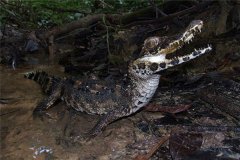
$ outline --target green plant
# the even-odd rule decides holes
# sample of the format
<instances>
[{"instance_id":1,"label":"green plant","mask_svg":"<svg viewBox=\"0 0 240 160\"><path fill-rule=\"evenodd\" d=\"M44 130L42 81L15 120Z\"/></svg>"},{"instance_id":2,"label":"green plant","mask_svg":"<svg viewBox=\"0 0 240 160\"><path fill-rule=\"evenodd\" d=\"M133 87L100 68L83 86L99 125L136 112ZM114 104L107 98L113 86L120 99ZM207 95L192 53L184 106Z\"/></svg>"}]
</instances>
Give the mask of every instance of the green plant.
<instances>
[{"instance_id":1,"label":"green plant","mask_svg":"<svg viewBox=\"0 0 240 160\"><path fill-rule=\"evenodd\" d=\"M47 28L52 27L57 25L58 26L71 21L79 19L87 14L102 13L122 13L131 12L135 10L149 5L147 0L29 0L16 0L10 1L2 0L0 3L1 4L0 17L1 22L0 25L7 23L16 24L21 27L28 28ZM155 2L158 3L163 0L159 0Z\"/></svg>"}]
</instances>

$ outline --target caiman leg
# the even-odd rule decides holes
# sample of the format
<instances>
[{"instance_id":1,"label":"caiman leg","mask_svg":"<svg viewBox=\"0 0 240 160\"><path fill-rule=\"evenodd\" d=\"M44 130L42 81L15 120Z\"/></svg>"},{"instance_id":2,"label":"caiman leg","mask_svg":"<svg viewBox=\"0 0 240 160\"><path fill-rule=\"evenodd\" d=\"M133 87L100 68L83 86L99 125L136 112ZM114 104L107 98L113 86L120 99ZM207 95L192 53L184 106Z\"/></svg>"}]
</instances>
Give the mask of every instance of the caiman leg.
<instances>
[{"instance_id":1,"label":"caiman leg","mask_svg":"<svg viewBox=\"0 0 240 160\"><path fill-rule=\"evenodd\" d=\"M94 127L88 134L87 136L91 138L92 137L94 137L100 133L101 133L102 130L110 123L118 119L129 115L133 113L133 111L127 106L122 106L118 108L118 109L110 111L105 115L100 118L100 119Z\"/></svg>"},{"instance_id":2,"label":"caiman leg","mask_svg":"<svg viewBox=\"0 0 240 160\"><path fill-rule=\"evenodd\" d=\"M128 116L132 114L137 111L133 111L130 107L126 106L123 106L117 109L118 110L113 110L109 112L105 115L100 118L100 119L94 127L88 134L87 136L92 137L96 136L97 135L110 123L120 118ZM175 113L181 112L188 109L191 106L189 105L180 105L176 107L172 108L172 110L166 107L157 109L155 105L153 109L151 105L150 106L146 106L147 108L148 109L152 111L160 111L172 113L174 114Z\"/></svg>"},{"instance_id":3,"label":"caiman leg","mask_svg":"<svg viewBox=\"0 0 240 160\"><path fill-rule=\"evenodd\" d=\"M100 133L102 129L103 129L110 123L114 121L123 117L125 117L137 112L139 110L148 104L155 92L158 86L160 78L160 75L155 74L148 77L148 79L142 80L139 79L137 83L133 86L135 86L132 90L132 96L133 96L129 105L121 106L110 111L105 115L104 115L90 132L89 134L90 138L91 136L95 136Z\"/></svg>"},{"instance_id":4,"label":"caiman leg","mask_svg":"<svg viewBox=\"0 0 240 160\"><path fill-rule=\"evenodd\" d=\"M43 112L50 108L59 98L60 100L61 94L61 86L59 86L61 85L57 86L48 97L44 98L45 99L41 101L34 110L33 113L34 114L42 113Z\"/></svg>"}]
</instances>

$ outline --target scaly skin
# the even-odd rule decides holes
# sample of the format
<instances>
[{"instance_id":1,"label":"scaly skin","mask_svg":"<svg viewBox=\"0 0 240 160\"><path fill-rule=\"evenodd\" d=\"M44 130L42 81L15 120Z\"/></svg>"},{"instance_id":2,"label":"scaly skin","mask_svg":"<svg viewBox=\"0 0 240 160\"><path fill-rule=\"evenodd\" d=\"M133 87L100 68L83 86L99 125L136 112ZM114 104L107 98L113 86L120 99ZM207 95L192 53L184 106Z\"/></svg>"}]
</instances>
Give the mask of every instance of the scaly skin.
<instances>
[{"instance_id":1,"label":"scaly skin","mask_svg":"<svg viewBox=\"0 0 240 160\"><path fill-rule=\"evenodd\" d=\"M80 81L74 81L70 79L61 79L53 77L48 77L45 72L36 72L36 74L32 73L26 75L27 78L40 82L44 88L50 95L40 103L39 103L34 112L41 112L46 110L53 105L55 101L61 98L65 101L68 106L72 107L78 111L86 112L89 114L99 114L103 115L102 117L92 130L90 131L89 136L94 136L98 134L110 123L120 118L131 115L148 104L155 92L158 86L160 78L160 74L158 72L177 65L191 60L212 50L211 46L209 45L205 48L196 50L189 54L181 57L176 57L172 59L167 59L166 55L174 52L178 49L182 47L185 43L189 43L196 34L201 32L203 22L199 20L194 20L190 24L184 32L171 38L165 37L151 37L145 40L143 48L142 47L141 57L129 64L129 75L130 81L128 85L124 85L110 84L106 82L96 80Z\"/></svg>"}]
</instances>

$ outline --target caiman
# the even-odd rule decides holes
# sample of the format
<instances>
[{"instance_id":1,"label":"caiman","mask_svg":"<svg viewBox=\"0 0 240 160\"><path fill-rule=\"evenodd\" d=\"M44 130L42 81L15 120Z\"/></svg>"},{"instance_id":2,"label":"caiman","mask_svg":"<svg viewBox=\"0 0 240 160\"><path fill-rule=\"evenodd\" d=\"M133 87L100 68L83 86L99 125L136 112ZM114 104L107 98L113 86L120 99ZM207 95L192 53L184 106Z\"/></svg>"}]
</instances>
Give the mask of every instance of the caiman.
<instances>
[{"instance_id":1,"label":"caiman","mask_svg":"<svg viewBox=\"0 0 240 160\"><path fill-rule=\"evenodd\" d=\"M37 81L42 87L45 92L49 95L38 104L33 113L40 113L44 112L52 106L57 100L62 99L66 104L66 105L71 107L78 111L85 112L89 114L98 114L103 115L93 129L90 131L89 136L94 136L98 134L110 123L120 118L128 116L138 111L149 103L159 85L160 76L160 71L165 70L169 68L191 60L212 50L211 45L208 45L204 48L196 49L191 53L184 56L176 56L171 59L165 55L172 53L181 48L186 44L193 40L194 36L200 33L203 26L203 21L199 20L193 20L183 32L170 38L166 36L162 37L150 37L145 40L140 56L140 57L130 63L128 69L128 74L129 82L121 84L110 83L98 80L91 79L86 81L74 80L66 78L59 78L51 76L44 72L37 72L27 73L24 77Z\"/></svg>"}]
</instances>

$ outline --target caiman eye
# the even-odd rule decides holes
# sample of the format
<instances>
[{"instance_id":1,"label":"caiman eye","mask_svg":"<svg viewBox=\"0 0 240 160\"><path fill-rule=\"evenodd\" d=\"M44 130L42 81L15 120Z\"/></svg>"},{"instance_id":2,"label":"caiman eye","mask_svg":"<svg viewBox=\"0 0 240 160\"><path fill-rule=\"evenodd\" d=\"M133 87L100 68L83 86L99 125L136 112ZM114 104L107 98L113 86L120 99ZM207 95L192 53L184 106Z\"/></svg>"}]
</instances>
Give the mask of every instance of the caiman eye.
<instances>
[{"instance_id":1,"label":"caiman eye","mask_svg":"<svg viewBox=\"0 0 240 160\"><path fill-rule=\"evenodd\" d=\"M147 39L144 41L144 47L148 49L151 49L157 47L160 42L160 41L158 37L151 37Z\"/></svg>"},{"instance_id":2,"label":"caiman eye","mask_svg":"<svg viewBox=\"0 0 240 160\"><path fill-rule=\"evenodd\" d=\"M145 55L149 55L149 54L153 55L157 53L157 49L158 51L162 42L162 39L164 38L160 37L155 37L157 36L148 38L144 41L144 45L142 51L144 56Z\"/></svg>"}]
</instances>

